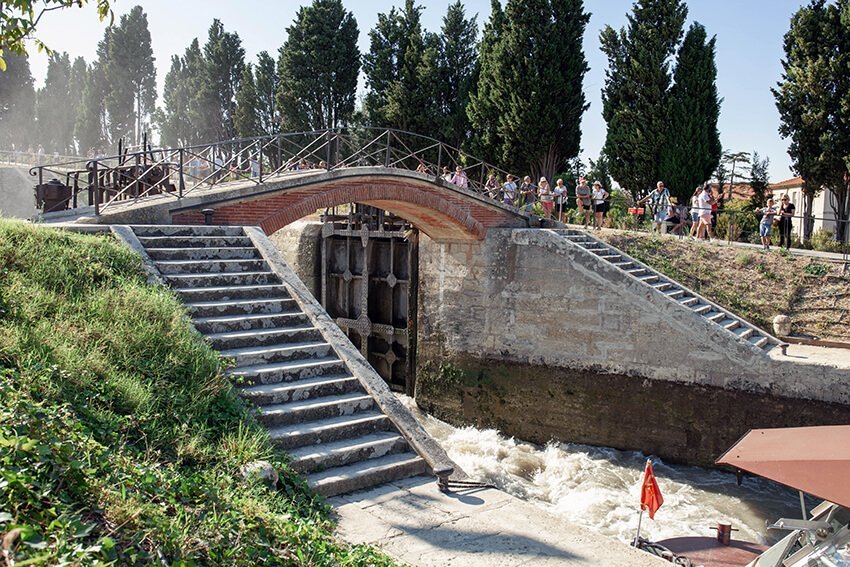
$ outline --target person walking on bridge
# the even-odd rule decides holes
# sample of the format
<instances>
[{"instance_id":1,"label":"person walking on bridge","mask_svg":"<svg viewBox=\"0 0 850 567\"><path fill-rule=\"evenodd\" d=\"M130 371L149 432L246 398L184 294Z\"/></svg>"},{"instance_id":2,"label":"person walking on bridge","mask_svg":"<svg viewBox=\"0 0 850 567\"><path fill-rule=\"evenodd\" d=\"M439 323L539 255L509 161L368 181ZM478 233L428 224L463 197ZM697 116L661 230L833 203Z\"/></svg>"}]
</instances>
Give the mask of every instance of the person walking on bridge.
<instances>
[{"instance_id":1,"label":"person walking on bridge","mask_svg":"<svg viewBox=\"0 0 850 567\"><path fill-rule=\"evenodd\" d=\"M502 188L503 204L513 206L515 206L517 197L517 187L514 175L507 175L506 181Z\"/></svg>"},{"instance_id":2,"label":"person walking on bridge","mask_svg":"<svg viewBox=\"0 0 850 567\"><path fill-rule=\"evenodd\" d=\"M548 181L545 177L541 177L538 186L538 195L543 208L546 220L551 220L552 216L552 211L554 207L554 195L549 185Z\"/></svg>"},{"instance_id":3,"label":"person walking on bridge","mask_svg":"<svg viewBox=\"0 0 850 567\"><path fill-rule=\"evenodd\" d=\"M584 177L579 177L579 183L575 188L577 208L580 212L584 213L584 223L583 227L587 228L589 223L592 209L591 198L592 192L589 186L587 186L586 181Z\"/></svg>"}]
</instances>

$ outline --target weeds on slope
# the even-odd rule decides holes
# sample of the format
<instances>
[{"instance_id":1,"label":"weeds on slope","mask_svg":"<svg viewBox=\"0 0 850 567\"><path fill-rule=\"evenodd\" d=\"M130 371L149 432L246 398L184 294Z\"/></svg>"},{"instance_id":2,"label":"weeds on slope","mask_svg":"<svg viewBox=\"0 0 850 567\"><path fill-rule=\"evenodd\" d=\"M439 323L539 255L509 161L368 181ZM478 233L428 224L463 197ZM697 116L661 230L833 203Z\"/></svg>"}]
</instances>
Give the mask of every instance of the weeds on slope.
<instances>
[{"instance_id":1,"label":"weeds on slope","mask_svg":"<svg viewBox=\"0 0 850 567\"><path fill-rule=\"evenodd\" d=\"M218 357L191 327L176 299L166 289L147 285L137 256L103 236L84 236L0 220L0 534L5 534L2 564L142 565L156 562L177 565L319 565L390 564L369 548L344 546L330 537L327 510L297 477L286 469L285 458L272 447L264 431L249 416L223 376ZM282 488L274 492L258 482L242 480L237 471L242 464L260 458L271 460L281 471Z\"/></svg>"}]
</instances>

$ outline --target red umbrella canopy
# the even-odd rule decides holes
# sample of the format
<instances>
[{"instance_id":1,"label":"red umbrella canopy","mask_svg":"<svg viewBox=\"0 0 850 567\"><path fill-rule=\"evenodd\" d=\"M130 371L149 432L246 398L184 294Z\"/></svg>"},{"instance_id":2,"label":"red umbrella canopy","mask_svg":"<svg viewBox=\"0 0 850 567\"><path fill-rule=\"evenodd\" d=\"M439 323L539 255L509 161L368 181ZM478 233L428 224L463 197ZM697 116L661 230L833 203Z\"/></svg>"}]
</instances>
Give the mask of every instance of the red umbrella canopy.
<instances>
[{"instance_id":1,"label":"red umbrella canopy","mask_svg":"<svg viewBox=\"0 0 850 567\"><path fill-rule=\"evenodd\" d=\"M751 430L717 460L715 464L725 464L769 479L819 498L850 508L850 425L765 429Z\"/></svg>"}]
</instances>

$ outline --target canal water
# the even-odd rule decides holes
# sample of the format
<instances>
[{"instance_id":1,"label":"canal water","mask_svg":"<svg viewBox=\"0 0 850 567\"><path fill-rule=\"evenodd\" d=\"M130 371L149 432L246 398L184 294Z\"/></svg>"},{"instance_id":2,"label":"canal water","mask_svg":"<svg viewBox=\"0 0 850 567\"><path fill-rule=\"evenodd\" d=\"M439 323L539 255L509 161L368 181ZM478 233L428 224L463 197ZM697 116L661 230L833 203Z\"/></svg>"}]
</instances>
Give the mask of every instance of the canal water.
<instances>
[{"instance_id":1,"label":"canal water","mask_svg":"<svg viewBox=\"0 0 850 567\"><path fill-rule=\"evenodd\" d=\"M400 396L429 433L445 448L448 454L472 479L490 483L517 497L530 501L573 522L625 542L630 542L634 537L637 524L641 481L647 456L641 453L576 444L555 443L539 446L509 438L492 429L457 428L428 415L417 408L412 398ZM645 514L641 534L652 541L681 536L714 536L716 531L709 529L719 521L730 522L736 530L732 538L761 543L774 543L785 533L766 529L766 521L772 522L780 517L799 518L801 514L798 493L760 478L746 476L739 487L734 474L705 468L667 464L657 457L650 456L664 502L652 521Z\"/></svg>"}]
</instances>

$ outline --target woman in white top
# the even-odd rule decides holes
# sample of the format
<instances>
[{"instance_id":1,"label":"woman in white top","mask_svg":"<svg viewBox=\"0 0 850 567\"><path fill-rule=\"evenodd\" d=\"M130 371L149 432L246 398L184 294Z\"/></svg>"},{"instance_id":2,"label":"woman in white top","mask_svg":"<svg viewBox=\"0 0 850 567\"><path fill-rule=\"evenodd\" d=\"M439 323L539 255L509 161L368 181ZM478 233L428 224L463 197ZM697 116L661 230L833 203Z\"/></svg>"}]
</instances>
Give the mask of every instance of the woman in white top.
<instances>
[{"instance_id":1,"label":"woman in white top","mask_svg":"<svg viewBox=\"0 0 850 567\"><path fill-rule=\"evenodd\" d=\"M603 216L607 209L607 201L609 194L604 189L599 181L595 181L593 185L593 189L591 197L593 202L595 217L595 230L601 230L603 221Z\"/></svg>"},{"instance_id":2,"label":"woman in white top","mask_svg":"<svg viewBox=\"0 0 850 567\"><path fill-rule=\"evenodd\" d=\"M551 214L554 207L554 195L550 188L548 181L545 177L541 177L538 186L538 196L544 211L546 220L551 220Z\"/></svg>"}]
</instances>

